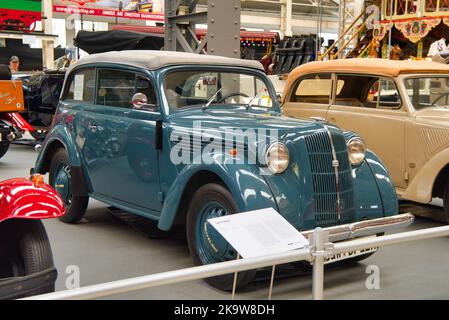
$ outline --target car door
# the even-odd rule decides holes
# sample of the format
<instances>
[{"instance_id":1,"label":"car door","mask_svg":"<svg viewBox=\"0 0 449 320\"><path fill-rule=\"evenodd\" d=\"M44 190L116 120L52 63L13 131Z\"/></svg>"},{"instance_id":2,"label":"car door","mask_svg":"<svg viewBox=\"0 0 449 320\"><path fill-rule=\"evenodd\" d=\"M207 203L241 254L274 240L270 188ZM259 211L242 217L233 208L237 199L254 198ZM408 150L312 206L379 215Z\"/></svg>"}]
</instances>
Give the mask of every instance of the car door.
<instances>
[{"instance_id":1,"label":"car door","mask_svg":"<svg viewBox=\"0 0 449 320\"><path fill-rule=\"evenodd\" d=\"M332 75L329 73L317 73L301 77L297 82L292 85L292 89L287 94L286 101L282 107L283 113L289 116L301 118L317 118L326 119L327 112L330 105L332 88Z\"/></svg>"},{"instance_id":2,"label":"car door","mask_svg":"<svg viewBox=\"0 0 449 320\"><path fill-rule=\"evenodd\" d=\"M340 128L356 132L364 139L368 148L375 152L386 165L396 187L405 188L407 184L407 179L405 167L405 126L407 113L401 99L395 83L393 79L364 75L336 74L336 91L326 119L331 123L338 125Z\"/></svg>"},{"instance_id":3,"label":"car door","mask_svg":"<svg viewBox=\"0 0 449 320\"><path fill-rule=\"evenodd\" d=\"M96 116L91 116L86 128L90 133L85 142L83 153L94 194L101 200L119 201L139 210L149 209L159 211L161 207L159 196L158 156L154 141L155 137L156 120L160 120L160 113L133 109L132 99L136 91L136 85L138 77L135 72L123 69L99 68L97 72L97 79L95 103L95 107L91 112ZM144 173L142 171L142 164L139 160L145 159Z\"/></svg>"}]
</instances>

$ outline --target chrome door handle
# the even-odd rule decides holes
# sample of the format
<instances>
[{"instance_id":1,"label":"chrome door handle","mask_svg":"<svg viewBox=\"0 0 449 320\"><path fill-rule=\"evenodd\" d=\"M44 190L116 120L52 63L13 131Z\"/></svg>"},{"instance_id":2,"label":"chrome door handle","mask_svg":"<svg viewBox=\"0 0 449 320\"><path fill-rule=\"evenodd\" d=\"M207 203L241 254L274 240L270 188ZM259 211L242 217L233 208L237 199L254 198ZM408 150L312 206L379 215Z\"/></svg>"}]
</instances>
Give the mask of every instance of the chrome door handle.
<instances>
[{"instance_id":1,"label":"chrome door handle","mask_svg":"<svg viewBox=\"0 0 449 320\"><path fill-rule=\"evenodd\" d=\"M321 122L326 122L326 119L322 118L323 117L319 117L313 116L315 117L310 117L310 119Z\"/></svg>"}]
</instances>

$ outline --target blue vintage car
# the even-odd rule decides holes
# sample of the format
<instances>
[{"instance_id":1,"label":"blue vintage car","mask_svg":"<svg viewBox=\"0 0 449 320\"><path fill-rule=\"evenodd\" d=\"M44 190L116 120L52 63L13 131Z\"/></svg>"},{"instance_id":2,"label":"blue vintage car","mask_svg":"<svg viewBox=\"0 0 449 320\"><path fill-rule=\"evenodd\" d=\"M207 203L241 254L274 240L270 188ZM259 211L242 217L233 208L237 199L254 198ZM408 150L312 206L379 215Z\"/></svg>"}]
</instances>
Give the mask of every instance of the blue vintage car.
<instances>
[{"instance_id":1,"label":"blue vintage car","mask_svg":"<svg viewBox=\"0 0 449 320\"><path fill-rule=\"evenodd\" d=\"M398 215L398 202L388 172L375 154L365 148L364 141L354 133L344 132L335 126L317 121L290 118L283 116L273 87L258 62L183 53L151 51L124 51L92 55L82 59L68 70L59 105L50 131L41 149L33 173L49 173L50 183L65 200L67 214L59 219L74 224L83 217L90 197L143 217L156 220L159 230L170 230L174 224L184 224L186 228L189 247L195 264L206 264L235 259L236 251L207 223L209 218L270 207L275 209L301 232L320 226L329 229L333 241L382 233L393 227L405 226L413 221L412 215ZM227 290L232 286L232 275L207 279L212 286ZM253 278L254 271L239 273L238 285L242 286Z\"/></svg>"}]
</instances>

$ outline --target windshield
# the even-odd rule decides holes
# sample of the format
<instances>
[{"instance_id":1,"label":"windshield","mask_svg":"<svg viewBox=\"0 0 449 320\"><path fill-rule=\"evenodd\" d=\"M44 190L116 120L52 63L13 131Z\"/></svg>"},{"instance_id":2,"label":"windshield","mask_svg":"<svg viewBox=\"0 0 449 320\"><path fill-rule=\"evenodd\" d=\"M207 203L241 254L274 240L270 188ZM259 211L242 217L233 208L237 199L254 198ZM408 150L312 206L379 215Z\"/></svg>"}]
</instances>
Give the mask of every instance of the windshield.
<instances>
[{"instance_id":1,"label":"windshield","mask_svg":"<svg viewBox=\"0 0 449 320\"><path fill-rule=\"evenodd\" d=\"M407 93L414 108L418 110L429 107L434 107L449 106L449 76L421 76L423 77L409 78L404 81Z\"/></svg>"},{"instance_id":2,"label":"windshield","mask_svg":"<svg viewBox=\"0 0 449 320\"><path fill-rule=\"evenodd\" d=\"M169 73L166 77L164 87L166 97L169 104L170 108L175 110L193 106L219 106L240 105L254 107L271 108L273 104L267 87L261 76L221 71L220 72L198 71L180 71Z\"/></svg>"}]
</instances>

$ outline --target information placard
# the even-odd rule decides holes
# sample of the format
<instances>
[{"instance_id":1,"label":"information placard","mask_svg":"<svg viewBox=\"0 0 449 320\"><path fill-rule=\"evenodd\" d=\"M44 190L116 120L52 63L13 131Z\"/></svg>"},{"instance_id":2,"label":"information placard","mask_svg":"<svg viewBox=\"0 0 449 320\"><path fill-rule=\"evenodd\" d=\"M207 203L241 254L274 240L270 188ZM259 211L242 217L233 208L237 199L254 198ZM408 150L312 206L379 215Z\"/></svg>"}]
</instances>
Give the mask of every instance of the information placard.
<instances>
[{"instance_id":1,"label":"information placard","mask_svg":"<svg viewBox=\"0 0 449 320\"><path fill-rule=\"evenodd\" d=\"M215 218L207 220L234 248L243 258L250 258L285 252L292 250L303 248L309 244L308 240L297 230L282 216L278 212L272 208L263 209Z\"/></svg>"}]
</instances>

